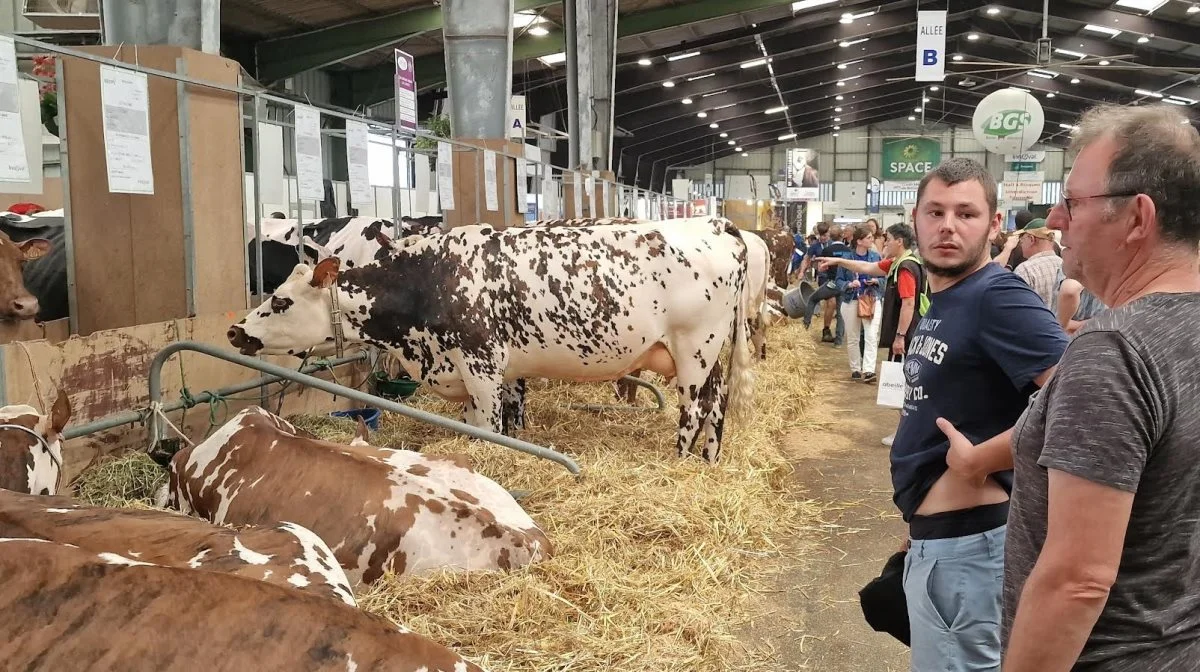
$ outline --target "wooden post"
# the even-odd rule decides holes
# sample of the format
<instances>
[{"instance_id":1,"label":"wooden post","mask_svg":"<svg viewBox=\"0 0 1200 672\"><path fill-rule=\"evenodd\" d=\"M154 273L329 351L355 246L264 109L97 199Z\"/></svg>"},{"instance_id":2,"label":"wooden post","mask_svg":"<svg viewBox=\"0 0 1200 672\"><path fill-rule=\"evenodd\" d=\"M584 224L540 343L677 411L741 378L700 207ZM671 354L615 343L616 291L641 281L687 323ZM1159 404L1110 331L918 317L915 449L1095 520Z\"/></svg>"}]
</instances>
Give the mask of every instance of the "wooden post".
<instances>
[{"instance_id":1,"label":"wooden post","mask_svg":"<svg viewBox=\"0 0 1200 672\"><path fill-rule=\"evenodd\" d=\"M506 227L506 206L513 209L507 218L507 222L518 225L524 221L523 204L517 204L511 195L506 198L505 185L515 185L516 164L514 159L498 154L503 151L512 156L523 156L522 143L501 139L455 139L459 142L480 148L472 151L460 146L454 146L454 181L455 209L444 211L445 223L451 227L485 223L502 229ZM483 164L483 149L489 149L497 152L497 202L499 210L489 211L486 206Z\"/></svg>"}]
</instances>

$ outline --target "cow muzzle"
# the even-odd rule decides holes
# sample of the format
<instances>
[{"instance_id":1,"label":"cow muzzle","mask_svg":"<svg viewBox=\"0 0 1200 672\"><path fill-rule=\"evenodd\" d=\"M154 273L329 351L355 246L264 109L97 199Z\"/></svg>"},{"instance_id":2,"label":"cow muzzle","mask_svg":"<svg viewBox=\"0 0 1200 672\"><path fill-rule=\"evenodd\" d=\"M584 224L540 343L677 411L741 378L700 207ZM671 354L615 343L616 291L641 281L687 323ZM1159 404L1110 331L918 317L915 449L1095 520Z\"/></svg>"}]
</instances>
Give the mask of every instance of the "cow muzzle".
<instances>
[{"instance_id":1,"label":"cow muzzle","mask_svg":"<svg viewBox=\"0 0 1200 672\"><path fill-rule=\"evenodd\" d=\"M228 330L227 336L231 344L240 351L242 355L252 356L256 354L264 348L263 343L258 338L248 335L241 326L235 325Z\"/></svg>"}]
</instances>

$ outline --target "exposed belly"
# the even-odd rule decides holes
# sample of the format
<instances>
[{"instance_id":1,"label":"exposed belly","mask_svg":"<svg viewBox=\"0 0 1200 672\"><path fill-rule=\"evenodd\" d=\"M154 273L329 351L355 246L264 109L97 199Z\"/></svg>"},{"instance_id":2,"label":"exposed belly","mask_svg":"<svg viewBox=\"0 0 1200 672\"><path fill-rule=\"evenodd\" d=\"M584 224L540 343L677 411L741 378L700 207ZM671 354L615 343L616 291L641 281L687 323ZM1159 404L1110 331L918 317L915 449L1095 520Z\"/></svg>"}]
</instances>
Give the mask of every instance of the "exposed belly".
<instances>
[{"instance_id":1,"label":"exposed belly","mask_svg":"<svg viewBox=\"0 0 1200 672\"><path fill-rule=\"evenodd\" d=\"M614 380L637 370L653 371L669 379L676 375L675 360L664 344L655 343L647 349L624 356L617 356L582 358L577 354L564 350L557 352L516 352L512 354L505 379L532 377L581 382L597 382Z\"/></svg>"},{"instance_id":2,"label":"exposed belly","mask_svg":"<svg viewBox=\"0 0 1200 672\"><path fill-rule=\"evenodd\" d=\"M1009 499L1007 492L994 480L990 478L981 486L971 484L948 469L931 488L916 512L917 515L926 515L966 509L979 506L1001 503Z\"/></svg>"}]
</instances>

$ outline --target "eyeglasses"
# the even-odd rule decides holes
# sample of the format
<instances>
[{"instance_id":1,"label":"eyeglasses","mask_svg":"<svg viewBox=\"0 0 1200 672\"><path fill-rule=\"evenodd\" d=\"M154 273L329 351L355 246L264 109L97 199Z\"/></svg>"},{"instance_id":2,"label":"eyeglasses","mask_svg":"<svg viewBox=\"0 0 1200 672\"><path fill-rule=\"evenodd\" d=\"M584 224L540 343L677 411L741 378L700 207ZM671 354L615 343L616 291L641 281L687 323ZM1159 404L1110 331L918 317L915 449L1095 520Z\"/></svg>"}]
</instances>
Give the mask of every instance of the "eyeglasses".
<instances>
[{"instance_id":1,"label":"eyeglasses","mask_svg":"<svg viewBox=\"0 0 1200 672\"><path fill-rule=\"evenodd\" d=\"M1072 201L1077 202L1090 199L1105 198L1124 198L1138 195L1141 192L1133 191L1127 192L1113 193L1076 197L1060 197L1059 205L1061 205L1067 210L1069 220L1073 216L1072 209Z\"/></svg>"}]
</instances>

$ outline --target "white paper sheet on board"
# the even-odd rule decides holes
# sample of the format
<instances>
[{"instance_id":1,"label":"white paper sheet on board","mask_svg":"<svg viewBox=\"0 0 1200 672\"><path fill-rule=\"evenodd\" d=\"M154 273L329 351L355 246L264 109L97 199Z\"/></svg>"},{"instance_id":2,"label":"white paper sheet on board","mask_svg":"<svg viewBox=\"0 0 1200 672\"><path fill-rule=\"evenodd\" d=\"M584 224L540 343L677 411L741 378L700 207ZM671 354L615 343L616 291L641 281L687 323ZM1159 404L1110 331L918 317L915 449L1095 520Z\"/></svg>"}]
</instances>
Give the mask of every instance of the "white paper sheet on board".
<instances>
[{"instance_id":1,"label":"white paper sheet on board","mask_svg":"<svg viewBox=\"0 0 1200 672\"><path fill-rule=\"evenodd\" d=\"M516 193L517 197L518 209L523 213L527 211L528 207L528 191L527 162L525 158L517 157L515 161Z\"/></svg>"},{"instance_id":2,"label":"white paper sheet on board","mask_svg":"<svg viewBox=\"0 0 1200 672\"><path fill-rule=\"evenodd\" d=\"M146 74L101 64L100 69L100 86L104 140L109 191L113 193L154 194L154 186L148 116L149 99Z\"/></svg>"},{"instance_id":3,"label":"white paper sheet on board","mask_svg":"<svg viewBox=\"0 0 1200 672\"><path fill-rule=\"evenodd\" d=\"M0 36L0 181L10 181L27 183L31 181L30 170L22 121L21 96L16 64L15 43L11 37Z\"/></svg>"},{"instance_id":4,"label":"white paper sheet on board","mask_svg":"<svg viewBox=\"0 0 1200 672\"><path fill-rule=\"evenodd\" d=\"M602 182L603 202L602 209L603 213L602 216L607 217L616 216L611 212L612 206L612 196L611 183L607 181Z\"/></svg>"},{"instance_id":5,"label":"white paper sheet on board","mask_svg":"<svg viewBox=\"0 0 1200 672\"><path fill-rule=\"evenodd\" d=\"M303 105L295 105L295 130L296 172L298 180L299 198L306 201L324 201L322 150L320 127L320 112L314 108Z\"/></svg>"},{"instance_id":6,"label":"white paper sheet on board","mask_svg":"<svg viewBox=\"0 0 1200 672\"><path fill-rule=\"evenodd\" d=\"M581 173L572 170L574 199L574 209L573 218L583 218L584 190L583 179Z\"/></svg>"},{"instance_id":7,"label":"white paper sheet on board","mask_svg":"<svg viewBox=\"0 0 1200 672\"><path fill-rule=\"evenodd\" d=\"M426 214L436 211L436 208L430 208L431 174L428 155L416 154L414 158L414 175L415 183L412 207L414 216L418 213Z\"/></svg>"},{"instance_id":8,"label":"white paper sheet on board","mask_svg":"<svg viewBox=\"0 0 1200 672\"><path fill-rule=\"evenodd\" d=\"M25 154L25 163L28 169L28 180L8 181L0 180L0 193L11 193L27 195L44 194L43 145L42 147L43 129L40 113L40 98L37 83L31 80L24 80L19 82L17 87L20 101L20 122Z\"/></svg>"},{"instance_id":9,"label":"white paper sheet on board","mask_svg":"<svg viewBox=\"0 0 1200 672\"><path fill-rule=\"evenodd\" d=\"M485 193L485 204L488 211L499 211L498 197L497 174L496 160L497 156L495 152L491 150L483 150Z\"/></svg>"},{"instance_id":10,"label":"white paper sheet on board","mask_svg":"<svg viewBox=\"0 0 1200 672\"><path fill-rule=\"evenodd\" d=\"M441 206L443 211L455 209L453 173L453 147L449 143L438 141L437 173L438 191Z\"/></svg>"},{"instance_id":11,"label":"white paper sheet on board","mask_svg":"<svg viewBox=\"0 0 1200 672\"><path fill-rule=\"evenodd\" d=\"M347 170L351 203L356 207L360 204L373 200L374 196L369 180L368 161L368 148L369 136L367 124L356 121L346 120Z\"/></svg>"}]
</instances>

